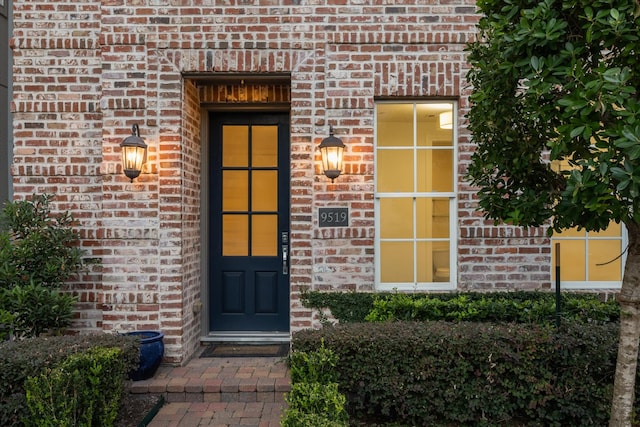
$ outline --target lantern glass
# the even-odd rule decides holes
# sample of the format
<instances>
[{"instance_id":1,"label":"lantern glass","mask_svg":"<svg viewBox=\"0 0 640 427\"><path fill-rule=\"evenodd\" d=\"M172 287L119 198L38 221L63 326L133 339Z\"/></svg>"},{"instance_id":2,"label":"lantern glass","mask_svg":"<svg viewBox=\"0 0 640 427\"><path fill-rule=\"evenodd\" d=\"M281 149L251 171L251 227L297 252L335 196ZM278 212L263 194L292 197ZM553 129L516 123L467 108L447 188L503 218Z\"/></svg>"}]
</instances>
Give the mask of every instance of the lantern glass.
<instances>
[{"instance_id":1,"label":"lantern glass","mask_svg":"<svg viewBox=\"0 0 640 427\"><path fill-rule=\"evenodd\" d=\"M343 162L343 157L344 147L340 146L327 146L320 149L321 153L323 170L324 174L332 180L339 176L342 170Z\"/></svg>"},{"instance_id":2,"label":"lantern glass","mask_svg":"<svg viewBox=\"0 0 640 427\"><path fill-rule=\"evenodd\" d=\"M138 146L122 146L123 153L122 154L123 168L127 176L131 178L131 177L129 172L136 172L136 175L132 179L138 176L140 173L145 160L146 154L146 148Z\"/></svg>"},{"instance_id":3,"label":"lantern glass","mask_svg":"<svg viewBox=\"0 0 640 427\"><path fill-rule=\"evenodd\" d=\"M143 165L146 161L147 150L147 146L143 139L139 135L139 130L137 125L133 125L132 130L132 135L124 139L120 145L122 152L122 158L123 172L131 181L140 175Z\"/></svg>"},{"instance_id":4,"label":"lantern glass","mask_svg":"<svg viewBox=\"0 0 640 427\"><path fill-rule=\"evenodd\" d=\"M343 163L343 158L345 146L341 140L333 135L333 128L331 125L330 130L330 136L322 140L318 148L321 154L321 157L323 172L332 181L339 176L342 171Z\"/></svg>"}]
</instances>

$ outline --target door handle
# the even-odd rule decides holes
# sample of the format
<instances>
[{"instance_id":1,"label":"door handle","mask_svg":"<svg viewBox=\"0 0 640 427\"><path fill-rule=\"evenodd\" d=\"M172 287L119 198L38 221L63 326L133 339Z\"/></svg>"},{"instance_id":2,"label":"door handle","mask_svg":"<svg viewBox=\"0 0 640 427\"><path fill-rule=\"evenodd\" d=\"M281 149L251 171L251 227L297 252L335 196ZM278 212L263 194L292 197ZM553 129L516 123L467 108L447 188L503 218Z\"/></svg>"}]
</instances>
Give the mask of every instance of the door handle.
<instances>
[{"instance_id":1,"label":"door handle","mask_svg":"<svg viewBox=\"0 0 640 427\"><path fill-rule=\"evenodd\" d=\"M282 245L282 262L283 274L286 275L288 274L288 245Z\"/></svg>"}]
</instances>

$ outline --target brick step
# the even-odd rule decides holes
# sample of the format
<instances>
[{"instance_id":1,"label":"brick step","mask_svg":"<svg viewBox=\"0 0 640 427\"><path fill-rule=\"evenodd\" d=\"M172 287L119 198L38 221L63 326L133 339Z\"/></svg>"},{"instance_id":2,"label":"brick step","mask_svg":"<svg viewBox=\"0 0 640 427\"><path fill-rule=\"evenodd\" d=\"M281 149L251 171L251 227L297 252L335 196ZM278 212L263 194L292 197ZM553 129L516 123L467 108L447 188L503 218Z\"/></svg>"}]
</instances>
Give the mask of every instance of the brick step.
<instances>
[{"instance_id":1,"label":"brick step","mask_svg":"<svg viewBox=\"0 0 640 427\"><path fill-rule=\"evenodd\" d=\"M235 379L231 378L219 379L173 378L161 378L132 382L129 389L131 394L152 394L163 395L167 402L254 402L273 403L284 402L284 396L290 389L290 383L288 378L269 378Z\"/></svg>"},{"instance_id":2,"label":"brick step","mask_svg":"<svg viewBox=\"0 0 640 427\"><path fill-rule=\"evenodd\" d=\"M273 403L284 402L284 394L290 390L289 371L283 358L194 358L184 366L176 366L162 365L151 379L131 382L129 389L131 393L138 394L146 393L151 394L163 395L167 402L256 402Z\"/></svg>"}]
</instances>

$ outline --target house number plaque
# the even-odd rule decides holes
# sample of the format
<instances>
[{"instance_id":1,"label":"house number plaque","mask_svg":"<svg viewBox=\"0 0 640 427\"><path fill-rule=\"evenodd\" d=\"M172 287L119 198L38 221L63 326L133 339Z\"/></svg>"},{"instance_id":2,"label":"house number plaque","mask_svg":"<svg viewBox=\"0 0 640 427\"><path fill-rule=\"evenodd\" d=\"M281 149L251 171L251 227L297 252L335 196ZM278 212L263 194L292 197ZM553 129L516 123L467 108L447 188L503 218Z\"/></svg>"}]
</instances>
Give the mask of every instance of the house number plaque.
<instances>
[{"instance_id":1,"label":"house number plaque","mask_svg":"<svg viewBox=\"0 0 640 427\"><path fill-rule=\"evenodd\" d=\"M349 215L348 208L319 208L318 214L319 216L319 227L344 227L348 226L349 220Z\"/></svg>"}]
</instances>

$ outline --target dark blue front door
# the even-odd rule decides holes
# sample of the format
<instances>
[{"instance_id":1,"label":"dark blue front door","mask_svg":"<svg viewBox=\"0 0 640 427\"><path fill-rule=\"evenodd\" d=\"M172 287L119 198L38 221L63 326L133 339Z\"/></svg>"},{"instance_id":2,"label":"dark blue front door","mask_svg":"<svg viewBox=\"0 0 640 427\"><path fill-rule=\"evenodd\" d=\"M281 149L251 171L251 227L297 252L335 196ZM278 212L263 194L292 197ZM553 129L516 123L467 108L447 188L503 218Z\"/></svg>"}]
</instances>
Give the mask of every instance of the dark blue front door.
<instances>
[{"instance_id":1,"label":"dark blue front door","mask_svg":"<svg viewBox=\"0 0 640 427\"><path fill-rule=\"evenodd\" d=\"M289 332L289 118L288 114L240 113L227 114L211 113L210 182L211 223L209 240L211 244L210 282L210 332Z\"/></svg>"}]
</instances>

